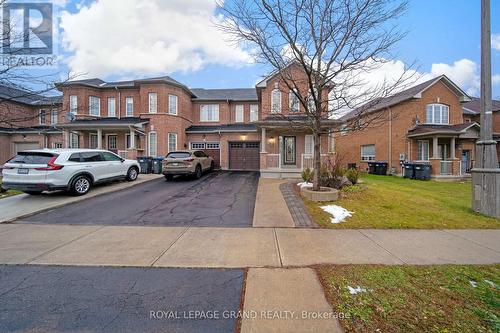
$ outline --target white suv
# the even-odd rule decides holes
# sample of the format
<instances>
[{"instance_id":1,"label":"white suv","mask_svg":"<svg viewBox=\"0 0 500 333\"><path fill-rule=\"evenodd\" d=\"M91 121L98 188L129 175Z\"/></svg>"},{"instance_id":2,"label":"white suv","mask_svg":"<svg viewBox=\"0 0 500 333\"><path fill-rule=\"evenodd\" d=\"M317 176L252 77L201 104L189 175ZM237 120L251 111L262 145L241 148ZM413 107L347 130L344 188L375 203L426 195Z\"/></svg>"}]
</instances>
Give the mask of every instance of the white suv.
<instances>
[{"instance_id":1,"label":"white suv","mask_svg":"<svg viewBox=\"0 0 500 333\"><path fill-rule=\"evenodd\" d=\"M140 171L139 163L134 160L127 160L109 151L92 149L40 149L19 152L16 156L6 162L3 168L3 180L2 187L6 189L15 189L30 194L39 194L43 191L50 190L66 190L76 195L85 195L94 184L102 183L120 179L131 181L136 180Z\"/></svg>"}]
</instances>

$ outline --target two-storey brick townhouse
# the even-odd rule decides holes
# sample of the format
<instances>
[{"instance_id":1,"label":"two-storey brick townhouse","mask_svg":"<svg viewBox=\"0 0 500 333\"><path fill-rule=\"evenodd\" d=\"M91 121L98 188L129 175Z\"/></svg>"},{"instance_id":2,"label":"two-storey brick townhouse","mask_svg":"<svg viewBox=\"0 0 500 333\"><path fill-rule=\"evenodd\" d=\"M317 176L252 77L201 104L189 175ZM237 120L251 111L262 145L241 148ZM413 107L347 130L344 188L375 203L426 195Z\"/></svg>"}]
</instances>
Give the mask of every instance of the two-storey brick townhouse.
<instances>
[{"instance_id":1,"label":"two-storey brick townhouse","mask_svg":"<svg viewBox=\"0 0 500 333\"><path fill-rule=\"evenodd\" d=\"M181 149L203 149L225 170L257 170L265 177L278 177L299 176L302 169L312 166L313 142L310 131L306 125L304 113L298 105L295 95L290 92L277 75L271 75L262 81L254 88L232 89L192 89L167 76L147 79L117 82L105 82L99 79L78 80L56 85L63 93L62 108L72 114L73 120L58 126L64 131L64 147L97 148L108 149L128 158L140 156L165 156L169 151ZM328 148L328 140L325 136L322 153L326 155ZM333 125L339 123L334 120L326 120Z\"/></svg>"},{"instance_id":2,"label":"two-storey brick townhouse","mask_svg":"<svg viewBox=\"0 0 500 333\"><path fill-rule=\"evenodd\" d=\"M438 179L452 179L467 176L474 163L475 155L475 143L479 137L479 127L478 123L479 101L471 98L447 77L443 75L412 87L390 97L382 99L371 108L362 106L363 115L358 117L360 109L351 111L342 118L343 126L335 136L336 153L346 164L354 163L362 169L367 169L367 161L387 161L389 173L402 174L402 163L407 161L426 162L432 164L432 177ZM375 117L379 120L372 126L367 125L365 129L357 131L356 127L362 127L364 121L369 122ZM500 118L495 115L495 130L498 134L500 123Z\"/></svg>"},{"instance_id":3,"label":"two-storey brick townhouse","mask_svg":"<svg viewBox=\"0 0 500 333\"><path fill-rule=\"evenodd\" d=\"M63 147L62 131L56 127L65 121L64 115L61 111L61 100L60 96L52 97L47 97L10 85L6 85L0 84L0 165L21 150L45 147L50 147L54 148Z\"/></svg>"}]
</instances>

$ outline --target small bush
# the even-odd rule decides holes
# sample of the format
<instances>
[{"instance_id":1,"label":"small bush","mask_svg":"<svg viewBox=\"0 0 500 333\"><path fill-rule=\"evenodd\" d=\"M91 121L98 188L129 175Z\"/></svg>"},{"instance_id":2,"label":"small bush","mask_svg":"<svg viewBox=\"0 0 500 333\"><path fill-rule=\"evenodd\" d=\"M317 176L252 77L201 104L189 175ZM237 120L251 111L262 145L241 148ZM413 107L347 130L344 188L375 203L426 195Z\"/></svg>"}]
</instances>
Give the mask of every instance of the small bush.
<instances>
[{"instance_id":1,"label":"small bush","mask_svg":"<svg viewBox=\"0 0 500 333\"><path fill-rule=\"evenodd\" d=\"M357 169L353 168L346 170L345 175L350 182L354 185L357 184L359 177L359 172Z\"/></svg>"},{"instance_id":2,"label":"small bush","mask_svg":"<svg viewBox=\"0 0 500 333\"><path fill-rule=\"evenodd\" d=\"M307 169L303 170L301 175L304 182L308 182L311 183L313 179L314 175L314 171L313 171L309 168L305 168Z\"/></svg>"}]
</instances>

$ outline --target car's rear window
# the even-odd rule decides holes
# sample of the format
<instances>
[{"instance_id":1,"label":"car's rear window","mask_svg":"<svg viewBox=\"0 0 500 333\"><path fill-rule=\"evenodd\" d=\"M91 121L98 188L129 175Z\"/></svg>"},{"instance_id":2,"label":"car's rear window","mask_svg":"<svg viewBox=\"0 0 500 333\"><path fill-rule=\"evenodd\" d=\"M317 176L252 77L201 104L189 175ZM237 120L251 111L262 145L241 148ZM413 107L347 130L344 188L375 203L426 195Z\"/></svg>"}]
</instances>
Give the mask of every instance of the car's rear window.
<instances>
[{"instance_id":1,"label":"car's rear window","mask_svg":"<svg viewBox=\"0 0 500 333\"><path fill-rule=\"evenodd\" d=\"M191 153L187 152L171 152L166 156L167 158L180 159L187 158L191 156Z\"/></svg>"},{"instance_id":2,"label":"car's rear window","mask_svg":"<svg viewBox=\"0 0 500 333\"><path fill-rule=\"evenodd\" d=\"M33 164L46 164L56 155L51 153L37 152L19 152L16 156L9 160L8 163Z\"/></svg>"}]
</instances>

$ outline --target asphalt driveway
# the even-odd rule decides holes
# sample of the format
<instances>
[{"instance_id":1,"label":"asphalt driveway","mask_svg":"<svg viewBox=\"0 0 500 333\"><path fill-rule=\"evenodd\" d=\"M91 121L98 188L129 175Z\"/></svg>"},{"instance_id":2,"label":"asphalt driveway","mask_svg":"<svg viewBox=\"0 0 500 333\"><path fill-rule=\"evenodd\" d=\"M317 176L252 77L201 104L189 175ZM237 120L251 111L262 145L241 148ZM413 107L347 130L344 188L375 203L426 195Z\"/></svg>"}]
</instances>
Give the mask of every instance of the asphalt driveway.
<instances>
[{"instance_id":1,"label":"asphalt driveway","mask_svg":"<svg viewBox=\"0 0 500 333\"><path fill-rule=\"evenodd\" d=\"M258 179L258 174L251 172L216 172L204 176L198 180L179 178L169 181L162 179L155 180L113 193L106 194L37 214L23 219L18 222L25 223L67 224L88 225L131 225L154 226L197 226L220 227L250 227L252 223Z\"/></svg>"},{"instance_id":2,"label":"asphalt driveway","mask_svg":"<svg viewBox=\"0 0 500 333\"><path fill-rule=\"evenodd\" d=\"M244 274L243 270L139 268L30 266L0 266L0 332L209 332L234 332L237 321L232 314L239 310Z\"/></svg>"}]
</instances>

